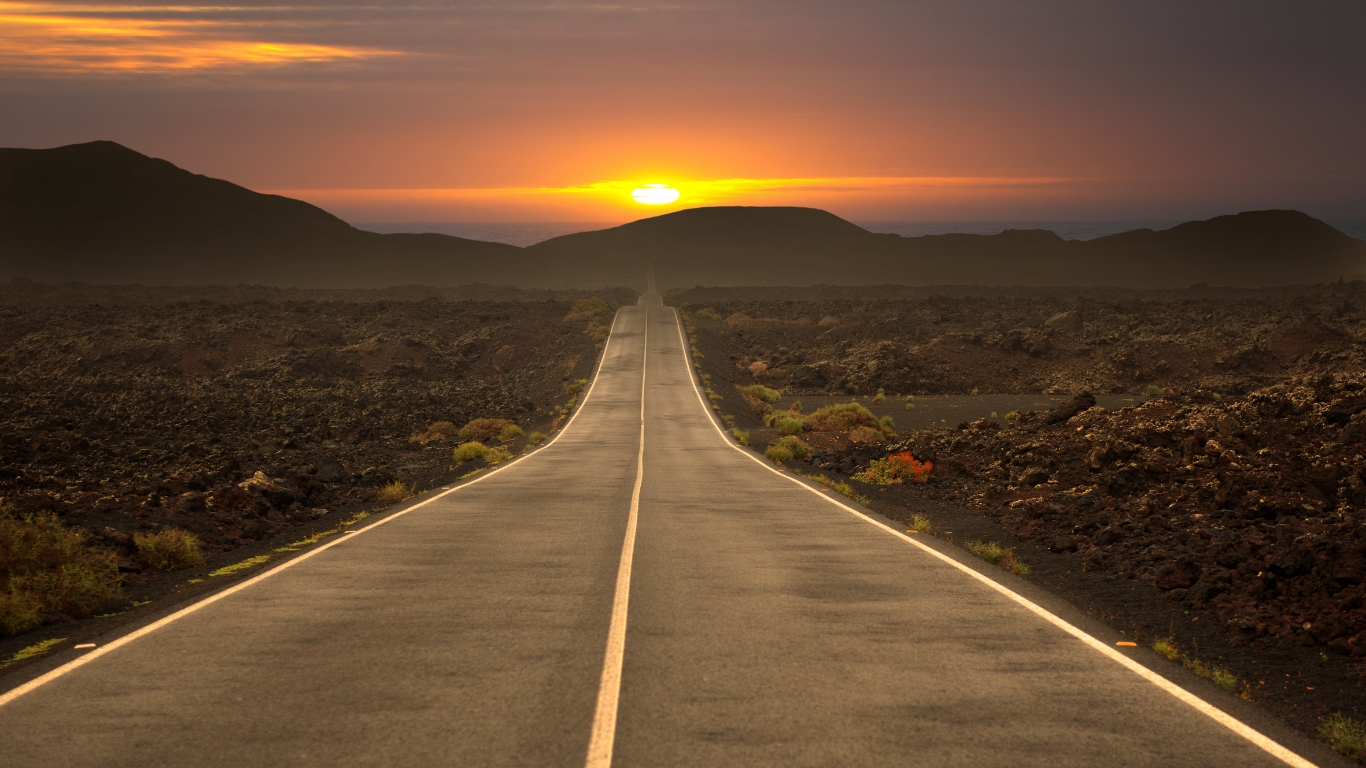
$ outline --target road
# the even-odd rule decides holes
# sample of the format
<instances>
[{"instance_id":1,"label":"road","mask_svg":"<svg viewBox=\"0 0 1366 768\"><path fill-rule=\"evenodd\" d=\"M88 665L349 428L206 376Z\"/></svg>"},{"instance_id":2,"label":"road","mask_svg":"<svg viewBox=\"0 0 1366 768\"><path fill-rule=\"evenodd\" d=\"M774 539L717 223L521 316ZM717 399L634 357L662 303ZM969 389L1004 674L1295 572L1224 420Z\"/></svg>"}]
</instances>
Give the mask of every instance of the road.
<instances>
[{"instance_id":1,"label":"road","mask_svg":"<svg viewBox=\"0 0 1366 768\"><path fill-rule=\"evenodd\" d=\"M714 424L692 380L676 316L652 294L618 315L598 373L575 417L546 448L474 481L441 493L121 640L112 637L27 687L0 697L0 764L7 766L844 766L848 765L1251 766L1309 765L1229 717L1124 664L1124 656L1026 600L992 585L1014 577L989 577L850 510L731 446Z\"/></svg>"}]
</instances>

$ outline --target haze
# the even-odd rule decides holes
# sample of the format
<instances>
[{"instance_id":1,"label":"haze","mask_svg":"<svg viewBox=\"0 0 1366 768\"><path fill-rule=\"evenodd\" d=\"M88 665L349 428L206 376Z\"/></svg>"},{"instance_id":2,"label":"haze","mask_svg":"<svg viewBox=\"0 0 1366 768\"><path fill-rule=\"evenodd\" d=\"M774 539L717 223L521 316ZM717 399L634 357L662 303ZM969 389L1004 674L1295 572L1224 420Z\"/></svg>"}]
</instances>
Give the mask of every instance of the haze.
<instances>
[{"instance_id":1,"label":"haze","mask_svg":"<svg viewBox=\"0 0 1366 768\"><path fill-rule=\"evenodd\" d=\"M527 220L618 220L708 204L809 205L852 219L1187 219L1257 208L1295 208L1326 219L1366 219L1366 156L1358 145L1366 110L1365 6L1356 2L1207 2L1203 3L991 2L713 3L241 3L234 6L0 3L0 146L47 147L104 138L253 189L298 196L352 221ZM671 183L684 193L673 206L639 206L628 193L642 183Z\"/></svg>"}]
</instances>

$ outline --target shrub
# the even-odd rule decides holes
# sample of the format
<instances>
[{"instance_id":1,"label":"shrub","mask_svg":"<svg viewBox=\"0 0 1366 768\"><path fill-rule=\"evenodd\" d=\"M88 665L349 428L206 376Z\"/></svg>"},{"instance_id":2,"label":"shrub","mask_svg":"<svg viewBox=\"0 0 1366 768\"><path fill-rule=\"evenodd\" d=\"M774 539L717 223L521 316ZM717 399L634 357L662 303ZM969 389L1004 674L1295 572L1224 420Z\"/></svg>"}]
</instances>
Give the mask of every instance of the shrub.
<instances>
[{"instance_id":1,"label":"shrub","mask_svg":"<svg viewBox=\"0 0 1366 768\"><path fill-rule=\"evenodd\" d=\"M579 379L569 383L566 387L565 394L568 396L576 395L582 391L588 380L586 379Z\"/></svg>"},{"instance_id":2,"label":"shrub","mask_svg":"<svg viewBox=\"0 0 1366 768\"><path fill-rule=\"evenodd\" d=\"M1156 652L1171 661L1177 661L1180 657L1180 653L1176 646L1173 638L1155 640L1151 648Z\"/></svg>"},{"instance_id":3,"label":"shrub","mask_svg":"<svg viewBox=\"0 0 1366 768\"><path fill-rule=\"evenodd\" d=\"M1023 575L1030 572L1028 565L1019 559L1012 548L1003 548L996 542L983 543L979 541L969 541L965 546L971 551L987 562L1001 567L1017 575Z\"/></svg>"},{"instance_id":4,"label":"shrub","mask_svg":"<svg viewBox=\"0 0 1366 768\"><path fill-rule=\"evenodd\" d=\"M409 487L399 480L395 480L378 488L378 496L380 500L388 503L395 503L400 502L410 497L412 493Z\"/></svg>"},{"instance_id":5,"label":"shrub","mask_svg":"<svg viewBox=\"0 0 1366 768\"><path fill-rule=\"evenodd\" d=\"M872 462L867 470L854 476L856 480L881 485L900 484L907 481L919 484L925 483L933 467L933 462L922 462L915 459L912 453L907 451L891 455Z\"/></svg>"},{"instance_id":6,"label":"shrub","mask_svg":"<svg viewBox=\"0 0 1366 768\"><path fill-rule=\"evenodd\" d=\"M117 596L122 582L114 553L87 547L80 532L67 529L51 514L16 517L10 509L0 510L0 633L13 635L39 624L44 610L52 610L76 618L85 618L96 607Z\"/></svg>"},{"instance_id":7,"label":"shrub","mask_svg":"<svg viewBox=\"0 0 1366 768\"><path fill-rule=\"evenodd\" d=\"M879 388L876 393L872 400L872 404L880 404L884 403L885 399L885 388Z\"/></svg>"},{"instance_id":8,"label":"shrub","mask_svg":"<svg viewBox=\"0 0 1366 768\"><path fill-rule=\"evenodd\" d=\"M742 445L747 446L749 445L749 432L738 429L733 429L732 432L733 437Z\"/></svg>"},{"instance_id":9,"label":"shrub","mask_svg":"<svg viewBox=\"0 0 1366 768\"><path fill-rule=\"evenodd\" d=\"M925 515L918 513L914 515L909 523L911 530L922 533L929 532L933 525Z\"/></svg>"},{"instance_id":10,"label":"shrub","mask_svg":"<svg viewBox=\"0 0 1366 768\"><path fill-rule=\"evenodd\" d=\"M728 327L735 328L745 328L752 327L754 323L753 319L742 313L737 312L726 318L725 322Z\"/></svg>"},{"instance_id":11,"label":"shrub","mask_svg":"<svg viewBox=\"0 0 1366 768\"><path fill-rule=\"evenodd\" d=\"M855 428L849 432L849 438L852 442L861 443L874 443L880 441L884 436L882 432L873 428L860 426Z\"/></svg>"},{"instance_id":12,"label":"shrub","mask_svg":"<svg viewBox=\"0 0 1366 768\"><path fill-rule=\"evenodd\" d=\"M801 440L793 436L786 436L781 438L774 444L789 452L797 459L802 459L809 455L811 451L811 447Z\"/></svg>"},{"instance_id":13,"label":"shrub","mask_svg":"<svg viewBox=\"0 0 1366 768\"><path fill-rule=\"evenodd\" d=\"M1019 419L1020 415L1018 411L1014 410L1007 412L1003 418L1008 421L1013 421Z\"/></svg>"},{"instance_id":14,"label":"shrub","mask_svg":"<svg viewBox=\"0 0 1366 768\"><path fill-rule=\"evenodd\" d=\"M527 437L528 445L536 446L543 442L547 437L544 433L536 432L532 432Z\"/></svg>"},{"instance_id":15,"label":"shrub","mask_svg":"<svg viewBox=\"0 0 1366 768\"><path fill-rule=\"evenodd\" d=\"M709 307L704 307L693 313L698 318L716 321L720 321L723 319L716 311Z\"/></svg>"},{"instance_id":16,"label":"shrub","mask_svg":"<svg viewBox=\"0 0 1366 768\"><path fill-rule=\"evenodd\" d=\"M176 570L202 565L205 559L201 549L199 539L192 533L174 528L166 528L155 533L135 535L134 541L140 560L157 571Z\"/></svg>"},{"instance_id":17,"label":"shrub","mask_svg":"<svg viewBox=\"0 0 1366 768\"><path fill-rule=\"evenodd\" d=\"M498 440L505 443L523 436L524 432L521 427L515 424L512 424L503 428L498 435Z\"/></svg>"},{"instance_id":18,"label":"shrub","mask_svg":"<svg viewBox=\"0 0 1366 768\"><path fill-rule=\"evenodd\" d=\"M1347 717L1339 712L1326 718L1320 723L1319 734L1328 741L1334 749L1350 758L1355 759L1366 755L1366 724Z\"/></svg>"},{"instance_id":19,"label":"shrub","mask_svg":"<svg viewBox=\"0 0 1366 768\"><path fill-rule=\"evenodd\" d=\"M756 377L766 372L768 368L767 362L759 361L755 361L748 366L748 370L752 375Z\"/></svg>"},{"instance_id":20,"label":"shrub","mask_svg":"<svg viewBox=\"0 0 1366 768\"><path fill-rule=\"evenodd\" d=\"M473 442L466 442L454 449L453 456L455 461L461 463L485 458L489 451L489 448L481 443L472 441Z\"/></svg>"},{"instance_id":21,"label":"shrub","mask_svg":"<svg viewBox=\"0 0 1366 768\"><path fill-rule=\"evenodd\" d=\"M765 456L777 464L782 464L793 459L794 457L791 451L775 442L769 446L765 452Z\"/></svg>"},{"instance_id":22,"label":"shrub","mask_svg":"<svg viewBox=\"0 0 1366 768\"><path fill-rule=\"evenodd\" d=\"M895 431L895 424L893 418L889 415L881 417L881 423L894 433Z\"/></svg>"},{"instance_id":23,"label":"shrub","mask_svg":"<svg viewBox=\"0 0 1366 768\"><path fill-rule=\"evenodd\" d=\"M859 427L867 427L878 432L880 436L891 437L895 434L866 407L857 403L845 403L823 407L805 417L806 423L813 431L830 432L850 432Z\"/></svg>"},{"instance_id":24,"label":"shrub","mask_svg":"<svg viewBox=\"0 0 1366 768\"><path fill-rule=\"evenodd\" d=\"M781 393L777 390L769 388L759 384L752 385L737 386L737 391L748 401L759 401L770 405L777 402L781 397Z\"/></svg>"},{"instance_id":25,"label":"shrub","mask_svg":"<svg viewBox=\"0 0 1366 768\"><path fill-rule=\"evenodd\" d=\"M490 449L485 457L485 459L489 465L495 465L514 458L513 454L504 448L498 448Z\"/></svg>"},{"instance_id":26,"label":"shrub","mask_svg":"<svg viewBox=\"0 0 1366 768\"><path fill-rule=\"evenodd\" d=\"M1145 390L1145 393L1150 396L1159 397L1164 394L1164 390L1162 387L1155 385L1148 385Z\"/></svg>"},{"instance_id":27,"label":"shrub","mask_svg":"<svg viewBox=\"0 0 1366 768\"><path fill-rule=\"evenodd\" d=\"M457 430L453 423L449 421L438 421L431 424L428 428L428 434L443 437L449 437L455 435Z\"/></svg>"},{"instance_id":28,"label":"shrub","mask_svg":"<svg viewBox=\"0 0 1366 768\"><path fill-rule=\"evenodd\" d=\"M866 505L871 502L868 498L856 492L852 486L847 483L834 481L830 478L823 475L802 473L798 471L802 476L815 481L855 501Z\"/></svg>"},{"instance_id":29,"label":"shrub","mask_svg":"<svg viewBox=\"0 0 1366 768\"><path fill-rule=\"evenodd\" d=\"M773 425L781 435L794 435L801 434L805 429L805 423L802 419L788 416L779 416L773 421Z\"/></svg>"},{"instance_id":30,"label":"shrub","mask_svg":"<svg viewBox=\"0 0 1366 768\"><path fill-rule=\"evenodd\" d=\"M581 320L592 318L609 311L611 307L608 303L596 297L577 300L572 306L569 314L564 319L568 321Z\"/></svg>"},{"instance_id":31,"label":"shrub","mask_svg":"<svg viewBox=\"0 0 1366 768\"><path fill-rule=\"evenodd\" d=\"M490 418L477 418L472 420L459 430L458 437L465 441L490 439L498 437L504 429L510 426L515 426L514 422L506 419Z\"/></svg>"}]
</instances>

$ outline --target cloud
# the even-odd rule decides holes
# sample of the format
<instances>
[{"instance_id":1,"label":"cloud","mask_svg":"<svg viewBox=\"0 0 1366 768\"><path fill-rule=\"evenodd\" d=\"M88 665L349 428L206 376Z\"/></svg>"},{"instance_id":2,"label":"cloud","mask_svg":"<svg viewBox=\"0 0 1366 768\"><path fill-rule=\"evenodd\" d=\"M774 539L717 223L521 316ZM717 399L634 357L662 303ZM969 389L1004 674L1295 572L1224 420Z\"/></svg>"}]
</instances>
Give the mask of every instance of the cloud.
<instances>
[{"instance_id":1,"label":"cloud","mask_svg":"<svg viewBox=\"0 0 1366 768\"><path fill-rule=\"evenodd\" d=\"M10 73L116 76L132 74L188 72L358 60L397 54L393 51L373 48L286 40L280 30L283 25L262 23L235 15L248 10L258 13L264 10L222 6L151 6L0 2L0 68Z\"/></svg>"}]
</instances>

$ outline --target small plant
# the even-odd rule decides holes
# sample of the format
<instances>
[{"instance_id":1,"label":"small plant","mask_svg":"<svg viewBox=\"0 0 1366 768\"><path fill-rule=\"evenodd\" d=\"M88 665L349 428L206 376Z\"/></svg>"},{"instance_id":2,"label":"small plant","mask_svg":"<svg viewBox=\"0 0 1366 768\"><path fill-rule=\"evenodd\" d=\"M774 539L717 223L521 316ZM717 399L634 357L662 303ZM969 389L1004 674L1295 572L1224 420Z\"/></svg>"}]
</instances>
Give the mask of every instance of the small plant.
<instances>
[{"instance_id":1,"label":"small plant","mask_svg":"<svg viewBox=\"0 0 1366 768\"><path fill-rule=\"evenodd\" d=\"M999 418L998 413L994 411L990 413L990 418L995 419Z\"/></svg>"},{"instance_id":2,"label":"small plant","mask_svg":"<svg viewBox=\"0 0 1366 768\"><path fill-rule=\"evenodd\" d=\"M1340 711L1322 720L1319 729L1319 734L1337 751L1353 759L1366 756L1366 724L1345 716Z\"/></svg>"},{"instance_id":3,"label":"small plant","mask_svg":"<svg viewBox=\"0 0 1366 768\"><path fill-rule=\"evenodd\" d=\"M611 307L608 303L596 297L577 300L571 307L570 313L564 319L568 321L572 321L589 319L610 311Z\"/></svg>"},{"instance_id":4,"label":"small plant","mask_svg":"<svg viewBox=\"0 0 1366 768\"><path fill-rule=\"evenodd\" d=\"M1179 660L1181 655L1176 646L1173 638L1159 639L1153 643L1152 648L1155 652L1171 661L1175 661Z\"/></svg>"},{"instance_id":5,"label":"small plant","mask_svg":"<svg viewBox=\"0 0 1366 768\"><path fill-rule=\"evenodd\" d=\"M496 465L514 458L513 454L505 448L500 447L498 448L490 449L485 458L489 465Z\"/></svg>"},{"instance_id":6,"label":"small plant","mask_svg":"<svg viewBox=\"0 0 1366 768\"><path fill-rule=\"evenodd\" d=\"M797 435L802 433L805 429L805 423L802 419L786 416L780 416L774 420L772 425L781 435Z\"/></svg>"},{"instance_id":7,"label":"small plant","mask_svg":"<svg viewBox=\"0 0 1366 768\"><path fill-rule=\"evenodd\" d=\"M1153 397L1159 397L1163 395L1164 391L1162 387L1155 385L1148 385L1145 390L1146 394Z\"/></svg>"},{"instance_id":8,"label":"small plant","mask_svg":"<svg viewBox=\"0 0 1366 768\"><path fill-rule=\"evenodd\" d=\"M770 404L776 403L781 397L781 393L777 390L766 387L758 384L753 385L739 386L735 387L746 400L755 400Z\"/></svg>"},{"instance_id":9,"label":"small plant","mask_svg":"<svg viewBox=\"0 0 1366 768\"><path fill-rule=\"evenodd\" d=\"M511 424L501 430L498 436L498 441L506 443L524 435L523 429L519 426L515 424Z\"/></svg>"},{"instance_id":10,"label":"small plant","mask_svg":"<svg viewBox=\"0 0 1366 768\"><path fill-rule=\"evenodd\" d=\"M527 437L527 441L528 445L534 446L544 442L547 437L544 433L532 431Z\"/></svg>"},{"instance_id":11,"label":"small plant","mask_svg":"<svg viewBox=\"0 0 1366 768\"><path fill-rule=\"evenodd\" d=\"M275 552L288 552L295 551L314 544L326 537L338 532L334 530L324 530L313 534L290 544L284 547L277 548Z\"/></svg>"},{"instance_id":12,"label":"small plant","mask_svg":"<svg viewBox=\"0 0 1366 768\"><path fill-rule=\"evenodd\" d=\"M570 383L566 386L565 393L568 396L576 395L583 391L584 387L587 383L588 379L579 379Z\"/></svg>"},{"instance_id":13,"label":"small plant","mask_svg":"<svg viewBox=\"0 0 1366 768\"><path fill-rule=\"evenodd\" d=\"M851 432L859 427L867 427L888 438L893 437L895 433L865 407L858 403L845 403L823 407L805 417L806 424L812 431L829 432Z\"/></svg>"},{"instance_id":14,"label":"small plant","mask_svg":"<svg viewBox=\"0 0 1366 768\"><path fill-rule=\"evenodd\" d=\"M895 424L893 418L889 415L881 417L882 424L889 430L891 430L894 434L895 430Z\"/></svg>"},{"instance_id":15,"label":"small plant","mask_svg":"<svg viewBox=\"0 0 1366 768\"><path fill-rule=\"evenodd\" d=\"M909 401L905 403L905 410L910 411L915 410L916 406L913 402Z\"/></svg>"},{"instance_id":16,"label":"small plant","mask_svg":"<svg viewBox=\"0 0 1366 768\"><path fill-rule=\"evenodd\" d=\"M775 463L780 465L792 460L794 457L791 451L775 443L770 445L765 451L765 456Z\"/></svg>"},{"instance_id":17,"label":"small plant","mask_svg":"<svg viewBox=\"0 0 1366 768\"><path fill-rule=\"evenodd\" d=\"M377 492L379 500L388 503L397 503L409 498L412 494L412 490L400 480L395 480L380 487Z\"/></svg>"},{"instance_id":18,"label":"small plant","mask_svg":"<svg viewBox=\"0 0 1366 768\"><path fill-rule=\"evenodd\" d=\"M1012 548L1003 548L996 542L969 541L965 546L971 551L990 564L997 565L1017 575L1024 575L1030 572L1028 565L1019 559Z\"/></svg>"},{"instance_id":19,"label":"small plant","mask_svg":"<svg viewBox=\"0 0 1366 768\"><path fill-rule=\"evenodd\" d=\"M848 435L851 442L860 443L876 443L883 439L884 435L882 431L870 427L860 426L850 430Z\"/></svg>"},{"instance_id":20,"label":"small plant","mask_svg":"<svg viewBox=\"0 0 1366 768\"><path fill-rule=\"evenodd\" d=\"M917 513L913 515L909 523L910 528L917 532L924 533L929 532L932 527L931 523L925 515Z\"/></svg>"},{"instance_id":21,"label":"small plant","mask_svg":"<svg viewBox=\"0 0 1366 768\"><path fill-rule=\"evenodd\" d=\"M118 596L122 581L114 553L87 547L81 532L65 528L51 513L18 517L7 507L0 509L0 635L14 635L39 624L43 610L53 610L75 618L85 618L98 606Z\"/></svg>"},{"instance_id":22,"label":"small plant","mask_svg":"<svg viewBox=\"0 0 1366 768\"><path fill-rule=\"evenodd\" d=\"M454 424L449 421L437 421L428 426L428 434L444 438L452 436L456 434L457 430Z\"/></svg>"},{"instance_id":23,"label":"small plant","mask_svg":"<svg viewBox=\"0 0 1366 768\"><path fill-rule=\"evenodd\" d=\"M1198 676L1208 679L1224 690L1232 691L1236 688L1237 676L1227 670L1190 657L1184 657L1182 662L1185 667Z\"/></svg>"},{"instance_id":24,"label":"small plant","mask_svg":"<svg viewBox=\"0 0 1366 768\"><path fill-rule=\"evenodd\" d=\"M53 647L65 640L65 638L52 638L26 647L16 652L11 658L0 663L0 670L15 663L28 659L44 655L50 651Z\"/></svg>"},{"instance_id":25,"label":"small plant","mask_svg":"<svg viewBox=\"0 0 1366 768\"><path fill-rule=\"evenodd\" d=\"M231 575L267 562L271 558L267 555L258 555L215 570L208 574L209 577L214 577Z\"/></svg>"},{"instance_id":26,"label":"small plant","mask_svg":"<svg viewBox=\"0 0 1366 768\"><path fill-rule=\"evenodd\" d=\"M738 429L733 429L732 432L733 437L742 445L749 446L749 437L750 439L749 432Z\"/></svg>"},{"instance_id":27,"label":"small plant","mask_svg":"<svg viewBox=\"0 0 1366 768\"><path fill-rule=\"evenodd\" d=\"M454 449L453 454L454 460L459 463L482 459L486 457L490 449L481 442L470 441L462 444Z\"/></svg>"},{"instance_id":28,"label":"small plant","mask_svg":"<svg viewBox=\"0 0 1366 768\"><path fill-rule=\"evenodd\" d=\"M810 446L794 436L786 436L771 444L764 454L776 463L781 464L791 460L805 458L810 452Z\"/></svg>"},{"instance_id":29,"label":"small plant","mask_svg":"<svg viewBox=\"0 0 1366 768\"><path fill-rule=\"evenodd\" d=\"M154 570L162 571L183 569L202 565L204 561L199 539L192 533L174 528L167 528L152 534L138 534L134 536L134 543L138 552L139 559Z\"/></svg>"},{"instance_id":30,"label":"small plant","mask_svg":"<svg viewBox=\"0 0 1366 768\"><path fill-rule=\"evenodd\" d=\"M1020 415L1018 411L1013 410L1005 413L1004 419L1008 421L1014 421L1019 419Z\"/></svg>"},{"instance_id":31,"label":"small plant","mask_svg":"<svg viewBox=\"0 0 1366 768\"><path fill-rule=\"evenodd\" d=\"M904 451L872 462L867 470L854 476L854 479L873 484L884 485L900 484L907 481L918 484L924 484L933 468L933 462L922 462L914 458L912 452Z\"/></svg>"},{"instance_id":32,"label":"small plant","mask_svg":"<svg viewBox=\"0 0 1366 768\"><path fill-rule=\"evenodd\" d=\"M872 400L872 404L880 404L884 403L885 399L885 391L883 388L879 388L876 393Z\"/></svg>"},{"instance_id":33,"label":"small plant","mask_svg":"<svg viewBox=\"0 0 1366 768\"><path fill-rule=\"evenodd\" d=\"M970 395L973 396L978 396L980 391L976 388L975 388L971 390Z\"/></svg>"},{"instance_id":34,"label":"small plant","mask_svg":"<svg viewBox=\"0 0 1366 768\"><path fill-rule=\"evenodd\" d=\"M817 482L859 503L865 504L869 504L870 500L865 496L858 493L852 486L847 483L835 481L830 478L823 475L813 474L799 472L797 473L806 478Z\"/></svg>"},{"instance_id":35,"label":"small plant","mask_svg":"<svg viewBox=\"0 0 1366 768\"><path fill-rule=\"evenodd\" d=\"M492 439L498 437L508 426L515 426L514 422L506 419L488 418L477 418L472 420L459 430L458 435L460 439L466 441Z\"/></svg>"},{"instance_id":36,"label":"small plant","mask_svg":"<svg viewBox=\"0 0 1366 768\"><path fill-rule=\"evenodd\" d=\"M693 313L696 317L703 319L721 322L722 318L716 311L709 307L704 307Z\"/></svg>"}]
</instances>

